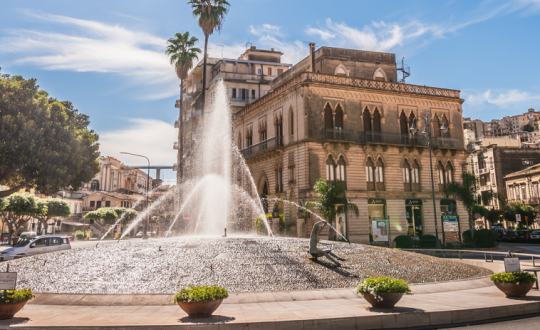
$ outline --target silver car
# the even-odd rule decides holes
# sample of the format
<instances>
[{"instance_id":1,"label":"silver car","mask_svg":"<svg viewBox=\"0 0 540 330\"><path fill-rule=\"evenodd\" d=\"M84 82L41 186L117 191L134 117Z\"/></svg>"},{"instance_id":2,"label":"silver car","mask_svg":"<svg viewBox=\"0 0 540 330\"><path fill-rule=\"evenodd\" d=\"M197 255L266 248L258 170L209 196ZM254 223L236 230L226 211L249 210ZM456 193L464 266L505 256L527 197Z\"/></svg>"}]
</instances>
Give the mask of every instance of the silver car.
<instances>
[{"instance_id":1,"label":"silver car","mask_svg":"<svg viewBox=\"0 0 540 330\"><path fill-rule=\"evenodd\" d=\"M19 240L14 247L6 249L0 253L0 261L10 260L21 257L47 253L71 249L69 238L67 236L53 235L48 236L28 237Z\"/></svg>"}]
</instances>

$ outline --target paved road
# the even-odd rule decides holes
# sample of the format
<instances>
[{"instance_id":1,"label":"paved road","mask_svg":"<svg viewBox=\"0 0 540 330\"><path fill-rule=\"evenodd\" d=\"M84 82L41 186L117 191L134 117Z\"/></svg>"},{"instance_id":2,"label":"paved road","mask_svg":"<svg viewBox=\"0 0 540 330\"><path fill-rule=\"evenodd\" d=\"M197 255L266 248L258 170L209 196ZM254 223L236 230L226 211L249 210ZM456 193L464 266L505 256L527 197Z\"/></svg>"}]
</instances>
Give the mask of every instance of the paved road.
<instances>
[{"instance_id":1,"label":"paved road","mask_svg":"<svg viewBox=\"0 0 540 330\"><path fill-rule=\"evenodd\" d=\"M536 254L540 254L540 244L536 243L514 243L502 242L498 244L501 247L508 247L519 248L527 250L527 253Z\"/></svg>"},{"instance_id":2,"label":"paved road","mask_svg":"<svg viewBox=\"0 0 540 330\"><path fill-rule=\"evenodd\" d=\"M90 241L72 241L70 242L72 249L76 249L81 248L97 246L98 240L92 240ZM104 240L99 243L100 245L117 243L117 240ZM12 246L4 245L0 245L0 252L6 249L11 247ZM130 239L122 240L123 241L132 241L141 240L141 238L134 238Z\"/></svg>"},{"instance_id":3,"label":"paved road","mask_svg":"<svg viewBox=\"0 0 540 330\"><path fill-rule=\"evenodd\" d=\"M533 317L529 317L518 319L514 319L514 318L503 321L497 322L492 322L483 324L473 325L468 325L460 327L446 328L431 328L434 329L458 329L460 330L464 329L473 330L505 330L509 329L530 330L536 330L540 329L540 316L535 316Z\"/></svg>"}]
</instances>

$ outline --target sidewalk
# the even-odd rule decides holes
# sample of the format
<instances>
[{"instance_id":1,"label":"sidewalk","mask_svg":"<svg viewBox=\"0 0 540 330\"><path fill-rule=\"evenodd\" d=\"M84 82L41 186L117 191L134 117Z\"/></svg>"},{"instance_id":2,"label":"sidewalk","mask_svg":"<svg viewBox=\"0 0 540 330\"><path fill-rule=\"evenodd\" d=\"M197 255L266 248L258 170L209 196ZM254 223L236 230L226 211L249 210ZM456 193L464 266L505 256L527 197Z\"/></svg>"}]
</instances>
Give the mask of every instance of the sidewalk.
<instances>
[{"instance_id":1,"label":"sidewalk","mask_svg":"<svg viewBox=\"0 0 540 330\"><path fill-rule=\"evenodd\" d=\"M144 301L140 301L140 305L109 306L87 305L46 305L38 303L39 298L34 303L30 303L12 320L0 321L0 329L105 329L155 330L162 329L332 329L374 329L444 325L506 317L540 312L540 292L532 290L526 298L508 299L485 278L473 280L413 286L413 292L418 292L411 296L404 296L395 309L385 310L372 309L365 300L354 295L347 294L347 298L329 297L320 294L321 290L313 290L312 300L300 300L276 299L272 302L255 302L225 301L210 319L191 319L176 305L146 305ZM106 297L95 295L94 302L106 301ZM458 287L464 290L447 291ZM430 293L432 291L446 291Z\"/></svg>"}]
</instances>

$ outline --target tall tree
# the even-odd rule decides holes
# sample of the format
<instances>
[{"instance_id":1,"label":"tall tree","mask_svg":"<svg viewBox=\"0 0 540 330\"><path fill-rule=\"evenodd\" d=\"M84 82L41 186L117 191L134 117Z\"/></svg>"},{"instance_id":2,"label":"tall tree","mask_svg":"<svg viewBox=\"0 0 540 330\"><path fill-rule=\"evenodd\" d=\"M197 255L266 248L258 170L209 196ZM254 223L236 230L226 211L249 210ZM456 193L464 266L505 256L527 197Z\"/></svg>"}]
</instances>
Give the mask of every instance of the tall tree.
<instances>
[{"instance_id":1,"label":"tall tree","mask_svg":"<svg viewBox=\"0 0 540 330\"><path fill-rule=\"evenodd\" d=\"M32 187L44 194L51 195L62 189L78 189L82 183L87 182L99 171L98 135L88 128L89 123L88 116L78 112L69 101L60 102L38 88L35 79L26 80L19 76L1 75L0 80L0 156L0 185L5 185L11 188L0 192L0 197L4 197L16 192L22 188Z\"/></svg>"},{"instance_id":2,"label":"tall tree","mask_svg":"<svg viewBox=\"0 0 540 330\"><path fill-rule=\"evenodd\" d=\"M13 236L13 232L17 232L22 226L26 225L31 218L37 216L41 216L47 212L47 206L43 204L38 203L38 199L34 195L26 194L12 194L5 198L3 202L0 202L0 206L3 205L2 209L0 209L0 218L4 224L8 225L9 229L9 237Z\"/></svg>"},{"instance_id":3,"label":"tall tree","mask_svg":"<svg viewBox=\"0 0 540 330\"><path fill-rule=\"evenodd\" d=\"M193 45L199 40L194 37L189 37L189 32L183 33L176 33L174 38L170 38L168 41L168 45L165 52L170 58L170 63L173 64L177 75L180 80L180 100L179 111L180 127L179 131L180 149L179 169L180 179L183 180L183 102L183 82L188 76L189 71L193 66L194 59L198 59L198 54L200 54L201 50Z\"/></svg>"},{"instance_id":4,"label":"tall tree","mask_svg":"<svg viewBox=\"0 0 540 330\"><path fill-rule=\"evenodd\" d=\"M198 23L202 30L205 36L203 67L203 81L201 97L202 99L202 116L204 116L205 101L206 81L207 50L209 36L216 30L220 33L226 15L229 9L230 5L226 0L191 0L187 3L192 5L193 15L198 19Z\"/></svg>"},{"instance_id":5,"label":"tall tree","mask_svg":"<svg viewBox=\"0 0 540 330\"><path fill-rule=\"evenodd\" d=\"M52 219L56 217L68 217L71 215L71 211L70 204L65 201L61 199L39 199L38 202L38 206L43 205L42 208L47 210L44 213L37 216L36 217L41 224L43 229L47 230L48 226L48 222Z\"/></svg>"},{"instance_id":6,"label":"tall tree","mask_svg":"<svg viewBox=\"0 0 540 330\"><path fill-rule=\"evenodd\" d=\"M342 185L335 182L327 182L324 178L320 178L315 184L313 190L317 199L312 202L308 202L307 205L310 208L317 207L324 217L332 226L336 227L335 219L337 214L350 210L355 212L357 217L359 214L359 210L356 204L348 203L345 190Z\"/></svg>"},{"instance_id":7,"label":"tall tree","mask_svg":"<svg viewBox=\"0 0 540 330\"><path fill-rule=\"evenodd\" d=\"M473 208L478 204L477 191L478 187L478 183L476 178L474 174L463 172L462 177L462 182L452 182L447 185L445 190L446 194L447 194L461 201L466 208L468 213L469 228L471 232L471 238L474 239L474 225Z\"/></svg>"},{"instance_id":8,"label":"tall tree","mask_svg":"<svg viewBox=\"0 0 540 330\"><path fill-rule=\"evenodd\" d=\"M87 219L92 219L102 226L107 224L111 224L115 222L125 213L120 223L124 225L130 221L134 219L138 216L138 212L135 210L130 208L116 207L104 207L88 213L83 217Z\"/></svg>"}]
</instances>

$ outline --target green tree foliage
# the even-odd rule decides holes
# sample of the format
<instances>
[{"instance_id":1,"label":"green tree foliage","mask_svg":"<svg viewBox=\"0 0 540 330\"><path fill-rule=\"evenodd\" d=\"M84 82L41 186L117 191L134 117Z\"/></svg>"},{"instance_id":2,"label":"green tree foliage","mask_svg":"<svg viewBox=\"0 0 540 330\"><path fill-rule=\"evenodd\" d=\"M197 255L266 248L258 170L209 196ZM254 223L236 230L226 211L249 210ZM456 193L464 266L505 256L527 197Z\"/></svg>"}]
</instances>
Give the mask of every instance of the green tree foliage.
<instances>
[{"instance_id":1,"label":"green tree foliage","mask_svg":"<svg viewBox=\"0 0 540 330\"><path fill-rule=\"evenodd\" d=\"M256 217L255 224L255 234L257 235L268 236L268 231L266 226L263 220L262 215L260 215ZM269 225L271 224L272 219L272 215L270 214L266 214L266 220Z\"/></svg>"},{"instance_id":2,"label":"green tree foliage","mask_svg":"<svg viewBox=\"0 0 540 330\"><path fill-rule=\"evenodd\" d=\"M531 132L535 131L534 130L534 128L531 124L528 124L524 125L524 131Z\"/></svg>"},{"instance_id":3,"label":"green tree foliage","mask_svg":"<svg viewBox=\"0 0 540 330\"><path fill-rule=\"evenodd\" d=\"M485 218L489 221L492 226L500 221L500 217L502 214L503 213L499 210L498 210L492 209L494 210L488 210L488 212Z\"/></svg>"},{"instance_id":4,"label":"green tree foliage","mask_svg":"<svg viewBox=\"0 0 540 330\"><path fill-rule=\"evenodd\" d=\"M471 238L471 234L470 230L465 231L462 235L464 244L470 246L482 248L490 248L496 246L496 239L495 232L489 229L481 229L476 231L474 240Z\"/></svg>"},{"instance_id":5,"label":"green tree foliage","mask_svg":"<svg viewBox=\"0 0 540 330\"><path fill-rule=\"evenodd\" d=\"M396 243L396 248L413 248L413 238L409 235L399 235L394 238L394 242Z\"/></svg>"},{"instance_id":6,"label":"green tree foliage","mask_svg":"<svg viewBox=\"0 0 540 330\"><path fill-rule=\"evenodd\" d=\"M71 214L70 204L65 201L61 199L38 199L38 205L42 205L42 207L46 209L46 212L36 217L41 224L43 228L47 229L49 220L56 217L69 217Z\"/></svg>"},{"instance_id":7,"label":"green tree foliage","mask_svg":"<svg viewBox=\"0 0 540 330\"><path fill-rule=\"evenodd\" d=\"M201 98L203 103L201 108L204 109L205 102L206 80L207 58L208 38L216 30L220 33L226 15L229 9L230 5L226 0L191 0L187 3L192 6L193 14L198 20L198 23L202 30L205 36L204 54L203 63L203 74L202 93Z\"/></svg>"},{"instance_id":8,"label":"green tree foliage","mask_svg":"<svg viewBox=\"0 0 540 330\"><path fill-rule=\"evenodd\" d=\"M26 80L19 76L1 75L0 82L0 183L11 188L0 192L0 197L5 197L25 187L33 187L44 194L52 195L62 188L78 188L84 182L90 181L99 170L98 135L88 128L89 122L88 116L78 112L69 101L61 102L51 97L37 85L35 79Z\"/></svg>"},{"instance_id":9,"label":"green tree foliage","mask_svg":"<svg viewBox=\"0 0 540 330\"><path fill-rule=\"evenodd\" d=\"M503 216L506 220L511 222L516 223L516 214L521 214L521 223L518 224L519 227L527 227L533 223L536 214L539 210L534 209L529 205L524 203L514 202L516 203L511 203L506 206L504 210Z\"/></svg>"},{"instance_id":10,"label":"green tree foliage","mask_svg":"<svg viewBox=\"0 0 540 330\"><path fill-rule=\"evenodd\" d=\"M88 213L84 216L86 219L90 219L96 221L102 226L106 224L111 224L115 222L125 213L124 217L122 218L121 222L124 226L128 222L134 219L138 216L138 212L134 209L119 207L104 207Z\"/></svg>"},{"instance_id":11,"label":"green tree foliage","mask_svg":"<svg viewBox=\"0 0 540 330\"><path fill-rule=\"evenodd\" d=\"M327 182L324 178L320 178L314 185L314 191L316 199L315 201L311 201L305 204L308 208L312 208L316 207L330 224L335 227L335 218L337 213L342 213L348 210L356 212L355 213L357 217L359 214L359 209L354 203L347 203L346 192L342 185L335 182Z\"/></svg>"},{"instance_id":12,"label":"green tree foliage","mask_svg":"<svg viewBox=\"0 0 540 330\"><path fill-rule=\"evenodd\" d=\"M9 228L10 238L14 231L18 232L21 227L27 224L32 217L40 216L47 213L47 206L42 204L38 203L38 198L29 194L12 194L2 200L3 207L0 211L0 218L4 224L8 225Z\"/></svg>"},{"instance_id":13,"label":"green tree foliage","mask_svg":"<svg viewBox=\"0 0 540 330\"><path fill-rule=\"evenodd\" d=\"M461 201L466 208L468 213L469 230L470 228L472 235L474 239L474 224L473 209L478 203L477 197L477 193L478 183L476 177L472 174L463 171L462 176L462 182L452 182L447 185L445 192L449 195Z\"/></svg>"}]
</instances>

